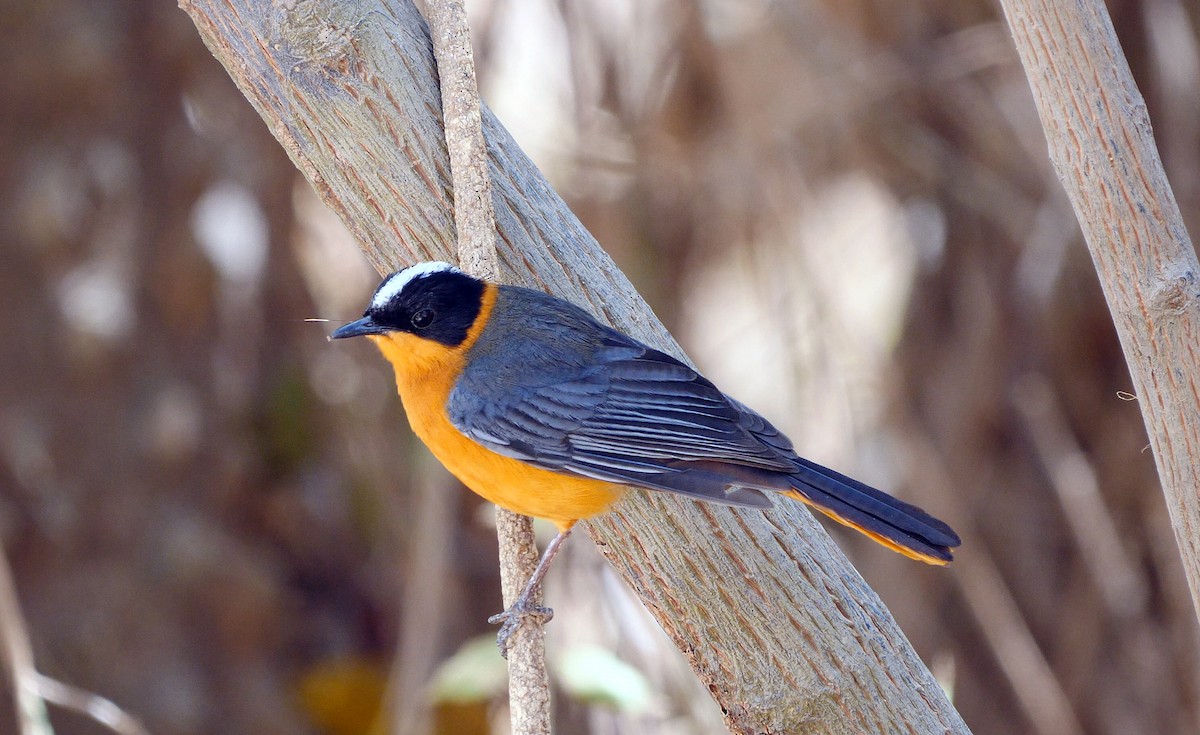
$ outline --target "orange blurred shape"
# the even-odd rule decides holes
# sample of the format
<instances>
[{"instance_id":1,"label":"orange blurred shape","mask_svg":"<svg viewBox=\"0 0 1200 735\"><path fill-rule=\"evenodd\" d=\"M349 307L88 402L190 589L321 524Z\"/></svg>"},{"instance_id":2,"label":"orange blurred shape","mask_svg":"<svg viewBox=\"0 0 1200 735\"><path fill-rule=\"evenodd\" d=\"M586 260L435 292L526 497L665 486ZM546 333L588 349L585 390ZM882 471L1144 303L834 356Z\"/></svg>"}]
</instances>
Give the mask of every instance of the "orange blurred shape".
<instances>
[{"instance_id":1,"label":"orange blurred shape","mask_svg":"<svg viewBox=\"0 0 1200 735\"><path fill-rule=\"evenodd\" d=\"M376 661L362 657L321 661L305 670L298 684L298 690L303 710L317 729L326 735L385 735L387 729L381 716L387 681L387 669Z\"/></svg>"}]
</instances>

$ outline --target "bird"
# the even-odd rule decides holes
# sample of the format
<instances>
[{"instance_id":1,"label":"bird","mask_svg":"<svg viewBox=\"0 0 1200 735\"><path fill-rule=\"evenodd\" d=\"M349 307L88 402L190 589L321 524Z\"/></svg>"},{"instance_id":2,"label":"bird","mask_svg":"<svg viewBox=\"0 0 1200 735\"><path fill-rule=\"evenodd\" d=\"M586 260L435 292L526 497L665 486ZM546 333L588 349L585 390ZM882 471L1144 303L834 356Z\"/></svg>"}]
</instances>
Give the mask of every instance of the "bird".
<instances>
[{"instance_id":1,"label":"bird","mask_svg":"<svg viewBox=\"0 0 1200 735\"><path fill-rule=\"evenodd\" d=\"M577 522L607 512L632 486L730 506L769 508L775 494L799 501L907 557L935 565L948 565L961 540L950 526L917 507L798 455L789 439L761 415L727 395L690 366L603 323L572 302L532 289L483 281L450 264L436 261L416 264L384 277L361 318L335 329L329 340L366 336L392 366L400 399L413 431L448 470L477 495L514 512L551 521L558 529L521 594L508 609L489 620L501 624L497 642L505 655L510 637L530 615L549 619L553 611L533 603L550 564Z\"/></svg>"}]
</instances>

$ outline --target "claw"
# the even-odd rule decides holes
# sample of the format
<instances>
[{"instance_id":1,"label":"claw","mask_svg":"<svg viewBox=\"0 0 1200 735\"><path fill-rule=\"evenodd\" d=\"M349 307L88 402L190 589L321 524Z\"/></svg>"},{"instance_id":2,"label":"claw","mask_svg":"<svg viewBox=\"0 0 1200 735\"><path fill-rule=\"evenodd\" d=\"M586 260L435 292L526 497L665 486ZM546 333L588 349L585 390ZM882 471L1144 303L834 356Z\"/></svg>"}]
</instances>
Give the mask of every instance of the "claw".
<instances>
[{"instance_id":1,"label":"claw","mask_svg":"<svg viewBox=\"0 0 1200 735\"><path fill-rule=\"evenodd\" d=\"M488 623L501 625L497 638L497 645L503 657L507 659L510 638L525 622L537 620L544 624L553 618L553 609L534 604L543 578L562 543L570 534L575 522L571 522L550 542L522 592L508 609L489 618Z\"/></svg>"},{"instance_id":2,"label":"claw","mask_svg":"<svg viewBox=\"0 0 1200 735\"><path fill-rule=\"evenodd\" d=\"M510 638L526 622L539 622L543 624L550 621L553 617L554 613L551 608L532 604L526 599L518 599L510 609L487 618L490 624L501 626L497 634L497 645L502 656L507 659Z\"/></svg>"}]
</instances>

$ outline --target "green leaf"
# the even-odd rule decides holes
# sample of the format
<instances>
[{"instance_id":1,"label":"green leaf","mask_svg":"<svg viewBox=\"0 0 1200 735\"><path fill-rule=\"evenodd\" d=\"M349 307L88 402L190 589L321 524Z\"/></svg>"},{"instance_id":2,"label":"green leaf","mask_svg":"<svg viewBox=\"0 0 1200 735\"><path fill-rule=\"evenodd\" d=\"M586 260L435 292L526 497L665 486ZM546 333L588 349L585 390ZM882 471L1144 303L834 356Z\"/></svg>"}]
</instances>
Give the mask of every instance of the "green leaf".
<instances>
[{"instance_id":1,"label":"green leaf","mask_svg":"<svg viewBox=\"0 0 1200 735\"><path fill-rule=\"evenodd\" d=\"M466 704L494 699L505 691L507 684L507 667L497 648L494 634L488 634L468 641L452 656L443 662L434 673L431 696L435 703Z\"/></svg>"},{"instance_id":2,"label":"green leaf","mask_svg":"<svg viewBox=\"0 0 1200 735\"><path fill-rule=\"evenodd\" d=\"M641 714L649 708L653 695L651 684L638 670L621 660L611 651L594 645L580 645L567 650L557 661L557 678L562 687L575 698L587 703L601 704L628 714Z\"/></svg>"}]
</instances>

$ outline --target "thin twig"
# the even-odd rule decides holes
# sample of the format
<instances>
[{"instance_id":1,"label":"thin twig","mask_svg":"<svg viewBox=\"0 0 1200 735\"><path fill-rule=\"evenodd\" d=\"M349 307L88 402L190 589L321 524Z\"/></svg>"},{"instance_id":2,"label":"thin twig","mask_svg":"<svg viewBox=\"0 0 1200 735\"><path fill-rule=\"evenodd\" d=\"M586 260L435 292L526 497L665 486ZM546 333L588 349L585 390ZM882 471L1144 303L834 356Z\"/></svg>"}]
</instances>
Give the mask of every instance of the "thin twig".
<instances>
[{"instance_id":1,"label":"thin twig","mask_svg":"<svg viewBox=\"0 0 1200 735\"><path fill-rule=\"evenodd\" d=\"M32 648L25 622L20 610L11 570L6 556L0 552L0 641L5 665L13 688L20 735L53 735L44 700L39 695L36 682L38 675L34 667Z\"/></svg>"},{"instance_id":2,"label":"thin twig","mask_svg":"<svg viewBox=\"0 0 1200 735\"><path fill-rule=\"evenodd\" d=\"M454 208L460 265L469 273L496 281L500 276L495 243L495 222L488 163L470 36L463 0L443 0L429 4L429 22L441 84L443 116L454 192ZM527 619L510 639L508 651L510 716L513 735L550 735L549 682L545 662L543 623L532 617ZM497 527L504 604L507 608L514 602L537 565L538 557L531 519L497 508Z\"/></svg>"},{"instance_id":3,"label":"thin twig","mask_svg":"<svg viewBox=\"0 0 1200 735\"><path fill-rule=\"evenodd\" d=\"M33 683L37 693L45 701L86 716L103 725L119 735L148 735L148 732L137 719L107 698L34 672L34 679Z\"/></svg>"},{"instance_id":4,"label":"thin twig","mask_svg":"<svg viewBox=\"0 0 1200 735\"><path fill-rule=\"evenodd\" d=\"M496 281L500 276L495 244L495 219L486 145L482 131L482 120L469 31L463 0L439 0L430 4L429 21L441 86L443 115L454 196L454 218L457 234L460 264L468 273Z\"/></svg>"},{"instance_id":5,"label":"thin twig","mask_svg":"<svg viewBox=\"0 0 1200 735\"><path fill-rule=\"evenodd\" d=\"M545 662L544 623L536 616L529 616L512 635L508 644L508 653L510 720L513 735L547 735L551 732L549 680ZM497 532L500 540L501 578L503 601L506 608L512 605L523 590L539 560L531 519L497 506L496 514ZM534 604L541 604L541 594L539 589Z\"/></svg>"},{"instance_id":6,"label":"thin twig","mask_svg":"<svg viewBox=\"0 0 1200 735\"><path fill-rule=\"evenodd\" d=\"M54 735L46 706L48 702L84 715L103 725L119 735L149 735L138 720L108 699L43 675L36 670L26 624L19 607L11 569L5 555L0 554L0 652L13 687L20 735Z\"/></svg>"}]
</instances>

